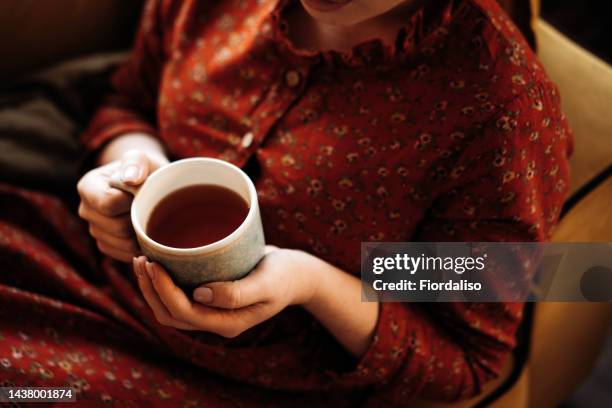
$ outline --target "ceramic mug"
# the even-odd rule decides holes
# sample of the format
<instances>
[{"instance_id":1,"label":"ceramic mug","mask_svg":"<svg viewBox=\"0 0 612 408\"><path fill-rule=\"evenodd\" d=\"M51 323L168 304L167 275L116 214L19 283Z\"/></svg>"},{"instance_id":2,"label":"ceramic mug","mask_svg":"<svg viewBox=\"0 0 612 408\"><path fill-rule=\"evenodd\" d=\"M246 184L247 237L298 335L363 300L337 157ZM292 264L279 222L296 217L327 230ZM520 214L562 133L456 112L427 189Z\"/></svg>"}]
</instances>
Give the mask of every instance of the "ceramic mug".
<instances>
[{"instance_id":1,"label":"ceramic mug","mask_svg":"<svg viewBox=\"0 0 612 408\"><path fill-rule=\"evenodd\" d=\"M265 241L256 190L250 178L239 168L227 162L211 158L190 158L173 162L154 171L139 188L134 189L122 183L119 174L112 175L110 185L135 195L131 208L131 220L141 250L149 259L158 262L166 268L176 284L185 289L192 289L204 283L235 280L243 277L251 271L264 255ZM176 248L163 245L150 238L146 233L146 227L153 210L160 201L172 192L185 187L199 184L211 184L225 187L240 195L249 205L248 214L240 226L229 235L218 241L204 246L191 248Z\"/></svg>"}]
</instances>

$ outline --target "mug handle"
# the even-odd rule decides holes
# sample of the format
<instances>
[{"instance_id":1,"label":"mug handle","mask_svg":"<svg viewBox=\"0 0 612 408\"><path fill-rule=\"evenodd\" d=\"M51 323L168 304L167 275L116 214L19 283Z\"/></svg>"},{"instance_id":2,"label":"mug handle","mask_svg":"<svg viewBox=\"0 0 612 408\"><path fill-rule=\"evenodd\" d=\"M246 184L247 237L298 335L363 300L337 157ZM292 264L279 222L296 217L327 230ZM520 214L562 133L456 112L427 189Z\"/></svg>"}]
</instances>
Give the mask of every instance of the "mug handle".
<instances>
[{"instance_id":1,"label":"mug handle","mask_svg":"<svg viewBox=\"0 0 612 408\"><path fill-rule=\"evenodd\" d=\"M132 195L135 197L139 190L142 185L136 186L127 185L121 178L121 171L116 171L111 174L109 181L109 185L114 188L115 188Z\"/></svg>"}]
</instances>

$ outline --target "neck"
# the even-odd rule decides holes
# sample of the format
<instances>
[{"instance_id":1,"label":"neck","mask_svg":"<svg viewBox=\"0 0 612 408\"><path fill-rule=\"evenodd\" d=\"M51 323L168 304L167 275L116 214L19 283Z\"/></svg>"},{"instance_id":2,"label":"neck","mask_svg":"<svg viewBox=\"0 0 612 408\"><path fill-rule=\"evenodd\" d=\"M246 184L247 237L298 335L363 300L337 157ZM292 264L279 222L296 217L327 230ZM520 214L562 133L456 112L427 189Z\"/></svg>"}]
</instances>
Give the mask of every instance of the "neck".
<instances>
[{"instance_id":1,"label":"neck","mask_svg":"<svg viewBox=\"0 0 612 408\"><path fill-rule=\"evenodd\" d=\"M333 50L338 51L348 51L358 44L374 39L379 39L388 44L394 44L400 29L406 26L408 16L412 14L414 4L419 2L415 0L409 0L403 4L385 13L353 25L337 25L319 21L313 18L300 6L295 19L291 17L292 25L297 22L293 40L298 46L319 51Z\"/></svg>"}]
</instances>

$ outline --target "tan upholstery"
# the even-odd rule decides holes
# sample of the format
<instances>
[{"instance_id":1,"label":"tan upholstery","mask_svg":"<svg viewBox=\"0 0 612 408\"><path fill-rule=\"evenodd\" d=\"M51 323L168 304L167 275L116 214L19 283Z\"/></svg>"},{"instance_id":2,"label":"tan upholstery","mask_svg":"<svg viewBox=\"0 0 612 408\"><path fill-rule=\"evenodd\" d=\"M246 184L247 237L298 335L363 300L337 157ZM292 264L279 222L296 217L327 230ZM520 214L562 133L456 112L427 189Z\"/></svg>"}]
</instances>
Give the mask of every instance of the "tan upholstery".
<instances>
[{"instance_id":1,"label":"tan upholstery","mask_svg":"<svg viewBox=\"0 0 612 408\"><path fill-rule=\"evenodd\" d=\"M571 192L574 192L612 163L612 68L568 39L543 20L538 20L535 26L539 47L539 56L544 65L549 76L559 87L564 111L575 134L575 144L571 164L572 173Z\"/></svg>"},{"instance_id":2,"label":"tan upholstery","mask_svg":"<svg viewBox=\"0 0 612 408\"><path fill-rule=\"evenodd\" d=\"M578 203L564 218L562 223L558 226L554 237L557 242L612 242L612 177L610 177ZM609 138L612 139L612 133Z\"/></svg>"},{"instance_id":3,"label":"tan upholstery","mask_svg":"<svg viewBox=\"0 0 612 408\"><path fill-rule=\"evenodd\" d=\"M559 88L564 109L575 136L575 149L571 160L572 178L571 189L573 193L612 163L612 121L610 117L610 105L612 101L612 68L570 41L544 21L538 20L535 26L539 49L539 55L549 75ZM592 369L612 321L612 303L557 303L538 303L535 309L530 359L522 378L509 395L519 395L521 388L527 387L529 392L529 407L545 408L557 406L566 399L585 378ZM553 240L559 242L612 242L612 178L608 178L579 202L563 219L557 228Z\"/></svg>"},{"instance_id":4,"label":"tan upholstery","mask_svg":"<svg viewBox=\"0 0 612 408\"><path fill-rule=\"evenodd\" d=\"M612 321L612 303L542 303L537 305L534 318L533 337L530 362L530 407L556 407L585 379L595 362ZM578 203L564 218L558 227L553 240L559 242L590 242L595 241L612 242L612 177L611 177Z\"/></svg>"},{"instance_id":5,"label":"tan upholstery","mask_svg":"<svg viewBox=\"0 0 612 408\"><path fill-rule=\"evenodd\" d=\"M551 303L540 303L535 310L532 348L529 366L529 407L540 408L556 407L570 396L592 370L610 326L612 314L612 303Z\"/></svg>"}]
</instances>

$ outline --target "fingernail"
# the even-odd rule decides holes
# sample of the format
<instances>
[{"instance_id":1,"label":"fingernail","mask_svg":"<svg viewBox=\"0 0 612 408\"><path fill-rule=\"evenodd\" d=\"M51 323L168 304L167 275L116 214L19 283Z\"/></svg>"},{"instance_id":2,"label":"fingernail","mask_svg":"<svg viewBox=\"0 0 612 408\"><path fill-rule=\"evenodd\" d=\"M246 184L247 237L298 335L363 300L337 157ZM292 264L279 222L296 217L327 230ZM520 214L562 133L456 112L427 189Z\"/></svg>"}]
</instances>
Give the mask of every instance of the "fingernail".
<instances>
[{"instance_id":1,"label":"fingernail","mask_svg":"<svg viewBox=\"0 0 612 408\"><path fill-rule=\"evenodd\" d=\"M212 302L213 298L213 292L210 288L206 287L202 287L195 289L193 294L194 298L197 302L204 303L208 303Z\"/></svg>"},{"instance_id":2,"label":"fingernail","mask_svg":"<svg viewBox=\"0 0 612 408\"><path fill-rule=\"evenodd\" d=\"M134 182L139 180L140 172L140 167L137 165L128 165L123 171L122 176L122 180L125 182Z\"/></svg>"},{"instance_id":3,"label":"fingernail","mask_svg":"<svg viewBox=\"0 0 612 408\"><path fill-rule=\"evenodd\" d=\"M138 278L140 278L142 273L142 272L138 265L138 260L135 256L133 259L133 270L137 277Z\"/></svg>"},{"instance_id":4,"label":"fingernail","mask_svg":"<svg viewBox=\"0 0 612 408\"><path fill-rule=\"evenodd\" d=\"M155 276L155 268L154 268L152 263L150 262L146 262L146 267L147 273L150 279L153 280L154 280Z\"/></svg>"}]
</instances>

